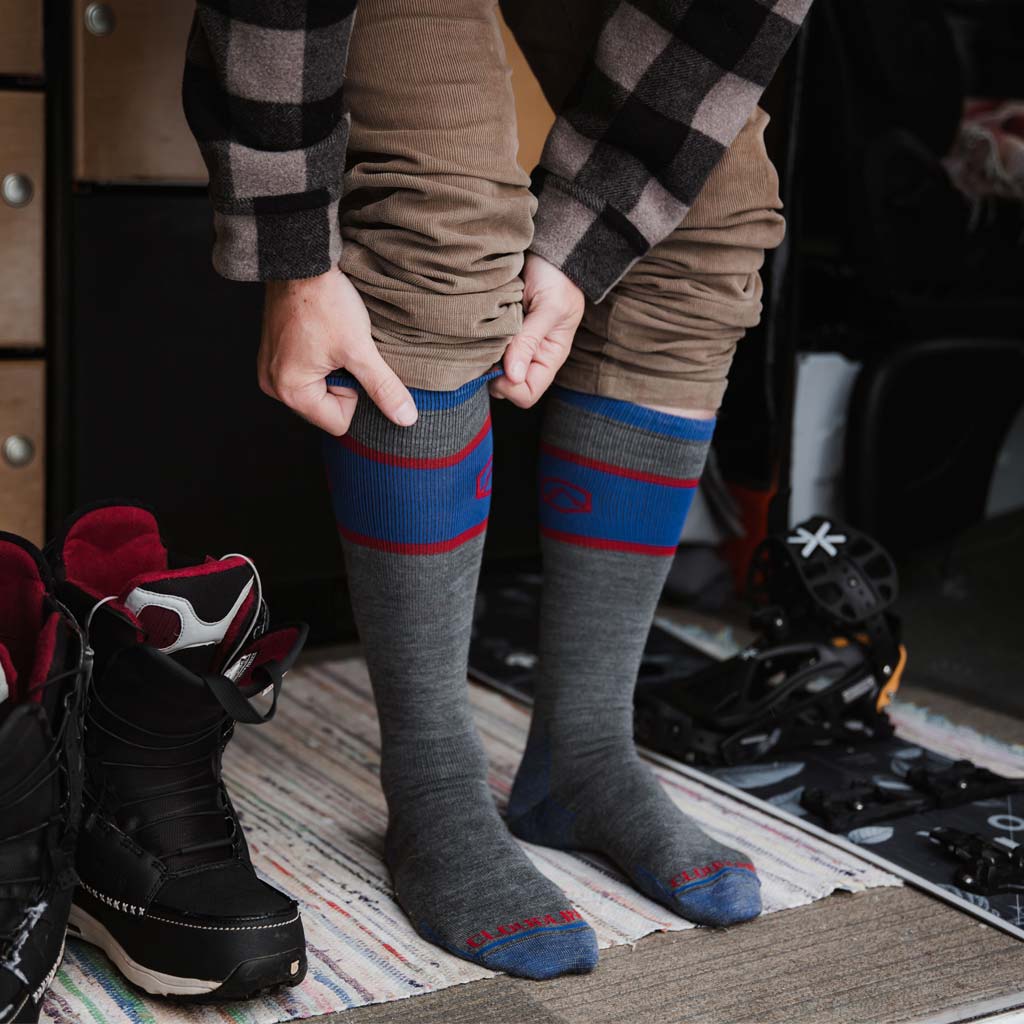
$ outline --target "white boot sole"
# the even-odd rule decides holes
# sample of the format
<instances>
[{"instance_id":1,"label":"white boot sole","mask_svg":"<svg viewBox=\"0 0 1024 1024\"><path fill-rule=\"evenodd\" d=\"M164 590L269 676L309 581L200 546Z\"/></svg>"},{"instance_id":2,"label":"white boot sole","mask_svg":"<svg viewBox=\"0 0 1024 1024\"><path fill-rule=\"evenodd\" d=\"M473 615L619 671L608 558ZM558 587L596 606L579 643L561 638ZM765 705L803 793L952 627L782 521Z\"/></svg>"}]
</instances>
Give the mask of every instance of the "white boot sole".
<instances>
[{"instance_id":1,"label":"white boot sole","mask_svg":"<svg viewBox=\"0 0 1024 1024\"><path fill-rule=\"evenodd\" d=\"M123 975L132 983L150 994L165 996L196 996L210 993L221 987L222 981L183 978L157 971L133 960L102 924L78 906L74 904L71 909L68 930L69 935L86 941L102 949Z\"/></svg>"}]
</instances>

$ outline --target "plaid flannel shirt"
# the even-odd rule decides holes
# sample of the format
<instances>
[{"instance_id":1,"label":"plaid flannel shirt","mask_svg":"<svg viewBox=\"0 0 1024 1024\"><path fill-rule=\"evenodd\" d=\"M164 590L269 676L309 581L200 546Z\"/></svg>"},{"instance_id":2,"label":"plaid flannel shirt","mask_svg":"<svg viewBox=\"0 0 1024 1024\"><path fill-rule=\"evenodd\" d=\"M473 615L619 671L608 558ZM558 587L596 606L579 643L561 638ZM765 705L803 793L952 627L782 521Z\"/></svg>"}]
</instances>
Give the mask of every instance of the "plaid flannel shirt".
<instances>
[{"instance_id":1,"label":"plaid flannel shirt","mask_svg":"<svg viewBox=\"0 0 1024 1024\"><path fill-rule=\"evenodd\" d=\"M532 184L539 201L531 249L561 268L592 300L599 301L639 258L680 224L711 171L749 117L798 30L812 0L612 0L591 62L551 130ZM183 87L185 113L210 172L216 231L214 263L221 275L238 280L311 277L336 264L341 247L338 218L348 127L342 104L342 82L357 0L200 0L189 43Z\"/></svg>"}]
</instances>

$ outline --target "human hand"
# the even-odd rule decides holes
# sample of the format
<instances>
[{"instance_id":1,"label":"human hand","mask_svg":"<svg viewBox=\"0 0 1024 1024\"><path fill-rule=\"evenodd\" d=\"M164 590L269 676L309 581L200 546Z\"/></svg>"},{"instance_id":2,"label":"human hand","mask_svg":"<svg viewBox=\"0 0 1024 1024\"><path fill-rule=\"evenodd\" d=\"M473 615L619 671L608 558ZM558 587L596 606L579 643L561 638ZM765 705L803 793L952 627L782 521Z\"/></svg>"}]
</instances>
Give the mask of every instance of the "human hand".
<instances>
[{"instance_id":1,"label":"human hand","mask_svg":"<svg viewBox=\"0 0 1024 1024\"><path fill-rule=\"evenodd\" d=\"M271 281L266 284L261 341L257 362L260 389L331 435L340 436L347 432L359 397L355 389L328 386L326 376L338 368L344 369L358 380L367 395L389 419L401 426L409 426L417 420L416 407L408 390L381 357L372 338L368 314L356 289L341 271L335 268L318 277L291 281Z\"/></svg>"},{"instance_id":2,"label":"human hand","mask_svg":"<svg viewBox=\"0 0 1024 1024\"><path fill-rule=\"evenodd\" d=\"M526 313L521 330L507 346L503 360L505 375L490 382L490 392L494 397L507 399L521 408L527 408L535 404L551 384L558 370L566 360L576 331L583 316L585 300L582 292L562 271L538 255L528 252L523 269L524 289L523 302Z\"/></svg>"}]
</instances>

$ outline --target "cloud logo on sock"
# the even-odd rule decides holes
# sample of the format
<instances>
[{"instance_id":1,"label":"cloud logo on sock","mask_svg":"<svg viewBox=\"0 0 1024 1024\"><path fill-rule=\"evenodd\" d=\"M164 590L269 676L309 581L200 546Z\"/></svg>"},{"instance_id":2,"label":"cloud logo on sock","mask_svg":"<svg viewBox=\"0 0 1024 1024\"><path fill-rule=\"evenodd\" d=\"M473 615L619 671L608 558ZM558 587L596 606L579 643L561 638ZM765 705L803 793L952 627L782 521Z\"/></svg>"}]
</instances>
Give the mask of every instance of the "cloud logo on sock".
<instances>
[{"instance_id":1,"label":"cloud logo on sock","mask_svg":"<svg viewBox=\"0 0 1024 1024\"><path fill-rule=\"evenodd\" d=\"M592 496L590 492L581 487L563 479L552 477L546 477L541 482L541 498L545 503L561 513L588 513L592 511Z\"/></svg>"}]
</instances>

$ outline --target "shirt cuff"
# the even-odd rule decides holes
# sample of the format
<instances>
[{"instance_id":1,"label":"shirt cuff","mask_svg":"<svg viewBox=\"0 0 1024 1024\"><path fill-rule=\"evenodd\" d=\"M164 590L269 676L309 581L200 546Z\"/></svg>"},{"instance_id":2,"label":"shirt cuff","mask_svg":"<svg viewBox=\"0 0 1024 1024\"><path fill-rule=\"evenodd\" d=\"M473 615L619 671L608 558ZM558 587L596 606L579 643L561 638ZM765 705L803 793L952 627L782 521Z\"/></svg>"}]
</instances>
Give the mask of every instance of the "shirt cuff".
<instances>
[{"instance_id":1,"label":"shirt cuff","mask_svg":"<svg viewBox=\"0 0 1024 1024\"><path fill-rule=\"evenodd\" d=\"M342 248L337 199L323 205L288 211L260 209L234 213L214 212L214 223L216 238L213 250L213 266L220 275L234 281L290 280L314 277L324 273L338 264Z\"/></svg>"},{"instance_id":2,"label":"shirt cuff","mask_svg":"<svg viewBox=\"0 0 1024 1024\"><path fill-rule=\"evenodd\" d=\"M554 174L543 171L533 186L538 198L538 207L534 220L534 239L529 249L556 266L578 286L591 301L600 302L629 269L649 250L650 245L627 218L601 198L587 193Z\"/></svg>"}]
</instances>

